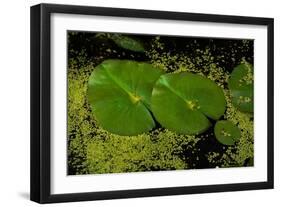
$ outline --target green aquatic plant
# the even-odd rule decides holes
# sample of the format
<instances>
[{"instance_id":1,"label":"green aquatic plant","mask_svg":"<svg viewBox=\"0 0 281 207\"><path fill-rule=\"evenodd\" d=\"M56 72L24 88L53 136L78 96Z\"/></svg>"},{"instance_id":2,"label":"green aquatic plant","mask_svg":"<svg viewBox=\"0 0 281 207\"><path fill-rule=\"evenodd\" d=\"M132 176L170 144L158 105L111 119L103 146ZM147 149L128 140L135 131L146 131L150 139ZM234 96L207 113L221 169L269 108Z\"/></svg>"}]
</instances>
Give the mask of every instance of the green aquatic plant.
<instances>
[{"instance_id":1,"label":"green aquatic plant","mask_svg":"<svg viewBox=\"0 0 281 207\"><path fill-rule=\"evenodd\" d=\"M253 112L253 69L252 65L246 62L235 67L231 74L228 82L228 86L230 90L233 104L236 107L240 110L244 112Z\"/></svg>"},{"instance_id":2,"label":"green aquatic plant","mask_svg":"<svg viewBox=\"0 0 281 207\"><path fill-rule=\"evenodd\" d=\"M92 64L87 65L83 65L83 67L79 67L79 64L74 60L69 61L68 76L68 85L67 112L67 126L68 148L68 174L85 174L88 172L86 162L85 164L86 156L86 148L89 140L92 138L91 135L95 129L94 121L91 117L91 113L87 101L87 84L89 76L91 73L93 66Z\"/></svg>"},{"instance_id":3,"label":"green aquatic plant","mask_svg":"<svg viewBox=\"0 0 281 207\"><path fill-rule=\"evenodd\" d=\"M119 34L113 34L108 37L113 40L115 44L117 44L119 47L136 52L144 52L145 50L145 49L142 43L138 40L131 37Z\"/></svg>"},{"instance_id":4,"label":"green aquatic plant","mask_svg":"<svg viewBox=\"0 0 281 207\"><path fill-rule=\"evenodd\" d=\"M115 44L121 48L135 52L145 52L145 48L143 43L139 40L135 38L121 34L113 33L114 34L108 33L99 33L94 36L97 38L99 38L108 40L112 40Z\"/></svg>"},{"instance_id":5,"label":"green aquatic plant","mask_svg":"<svg viewBox=\"0 0 281 207\"><path fill-rule=\"evenodd\" d=\"M154 130L153 132L141 134L136 136L122 136L111 134L107 132L100 132L106 134L106 138L97 137L89 142L87 147L86 162L88 167L89 173L112 173L133 172L157 170L165 170L186 169L190 168L188 158L183 160L182 153L185 149L194 147L198 140L194 136L186 135L179 135L168 130Z\"/></svg>"},{"instance_id":6,"label":"green aquatic plant","mask_svg":"<svg viewBox=\"0 0 281 207\"><path fill-rule=\"evenodd\" d=\"M224 120L222 120L217 122L214 128L214 132L217 140L221 143L225 145L234 145L240 138L241 134L239 128L236 126L230 121Z\"/></svg>"},{"instance_id":7,"label":"green aquatic plant","mask_svg":"<svg viewBox=\"0 0 281 207\"><path fill-rule=\"evenodd\" d=\"M217 120L225 113L226 103L223 91L218 85L209 79L199 75L186 72L181 73L167 74L161 76L156 83L152 91L151 106L153 113L160 124L170 130L183 134L198 134L203 132L211 126L209 118Z\"/></svg>"},{"instance_id":8,"label":"green aquatic plant","mask_svg":"<svg viewBox=\"0 0 281 207\"><path fill-rule=\"evenodd\" d=\"M253 113L245 113L241 111L237 108L233 106L233 102L231 100L231 96L229 90L224 90L227 103L227 107L226 111L224 115L224 119L230 121L239 128L240 132L240 137L237 141L235 145L223 146L227 150L223 153L216 153L216 157L213 158L214 152L210 152L208 155L209 162L217 165L221 167L227 167L244 166L247 161L254 158L254 134ZM248 162L248 166L252 163Z\"/></svg>"},{"instance_id":9,"label":"green aquatic plant","mask_svg":"<svg viewBox=\"0 0 281 207\"><path fill-rule=\"evenodd\" d=\"M106 60L96 67L89 79L88 86L88 100L91 105L93 114L102 127L110 132L120 135L136 135L150 130L156 125L150 111L150 102L153 85L163 72L157 68L148 63L124 60Z\"/></svg>"},{"instance_id":10,"label":"green aquatic plant","mask_svg":"<svg viewBox=\"0 0 281 207\"><path fill-rule=\"evenodd\" d=\"M244 165L246 160L253 159L254 157L254 122L253 118L254 118L252 113L246 113L239 110L238 108L234 107L229 90L225 90L225 95L227 102L227 109L224 118L230 121L237 126L240 130L241 136L236 145L228 146L226 151L222 156L219 162L222 162L221 166L223 167L240 166Z\"/></svg>"}]
</instances>

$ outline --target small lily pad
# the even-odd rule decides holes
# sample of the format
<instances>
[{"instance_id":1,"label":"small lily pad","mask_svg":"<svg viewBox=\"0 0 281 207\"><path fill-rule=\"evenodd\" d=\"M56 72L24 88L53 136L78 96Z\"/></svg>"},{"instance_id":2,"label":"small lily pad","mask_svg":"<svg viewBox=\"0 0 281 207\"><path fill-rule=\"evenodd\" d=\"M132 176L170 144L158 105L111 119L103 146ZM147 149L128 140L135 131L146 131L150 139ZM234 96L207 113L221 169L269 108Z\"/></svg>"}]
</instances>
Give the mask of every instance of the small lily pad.
<instances>
[{"instance_id":1,"label":"small lily pad","mask_svg":"<svg viewBox=\"0 0 281 207\"><path fill-rule=\"evenodd\" d=\"M153 88L151 105L153 113L160 124L170 130L183 134L198 134L203 132L211 126L209 118L216 120L220 118L224 113L226 106L225 98L222 90L216 83L205 77L187 72L181 72L183 73L171 74L165 74L160 77Z\"/></svg>"},{"instance_id":2,"label":"small lily pad","mask_svg":"<svg viewBox=\"0 0 281 207\"><path fill-rule=\"evenodd\" d=\"M112 133L120 135L136 135L150 130L156 125L150 111L150 102L153 85L163 72L159 69L155 68L150 64L142 62L123 60L106 60L96 67L89 78L88 87L88 100L91 106L95 118L102 127Z\"/></svg>"},{"instance_id":3,"label":"small lily pad","mask_svg":"<svg viewBox=\"0 0 281 207\"><path fill-rule=\"evenodd\" d=\"M240 138L241 134L239 128L231 122L226 120L222 120L217 122L214 128L214 132L216 137L219 142L225 145L234 145L236 141L238 141Z\"/></svg>"},{"instance_id":4,"label":"small lily pad","mask_svg":"<svg viewBox=\"0 0 281 207\"><path fill-rule=\"evenodd\" d=\"M126 36L119 34L112 34L114 35L110 35L110 39L112 39L119 47L136 52L144 52L145 50L144 46L143 45L139 40L132 38L128 36Z\"/></svg>"},{"instance_id":5,"label":"small lily pad","mask_svg":"<svg viewBox=\"0 0 281 207\"><path fill-rule=\"evenodd\" d=\"M235 67L231 74L231 75L228 82L228 86L230 90L231 94L232 101L234 106L238 108L240 111L247 112L253 112L253 97L254 99L253 90L253 68L251 64L247 63L243 63Z\"/></svg>"}]
</instances>

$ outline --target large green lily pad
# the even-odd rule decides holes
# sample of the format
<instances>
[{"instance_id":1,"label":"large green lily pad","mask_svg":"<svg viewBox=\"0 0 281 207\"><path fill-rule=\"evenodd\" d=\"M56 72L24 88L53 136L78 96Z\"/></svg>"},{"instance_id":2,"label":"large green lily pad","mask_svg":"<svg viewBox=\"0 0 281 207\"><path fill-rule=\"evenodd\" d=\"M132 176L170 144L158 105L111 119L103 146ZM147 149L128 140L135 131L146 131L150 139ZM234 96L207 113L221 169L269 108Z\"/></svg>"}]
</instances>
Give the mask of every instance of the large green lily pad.
<instances>
[{"instance_id":1,"label":"large green lily pad","mask_svg":"<svg viewBox=\"0 0 281 207\"><path fill-rule=\"evenodd\" d=\"M162 70L155 68L150 64L142 62L123 60L106 60L96 67L89 78L88 87L88 100L91 106L95 118L102 127L112 133L120 135L136 135L150 130L156 125L150 111L150 102L153 85L162 73Z\"/></svg>"},{"instance_id":2,"label":"large green lily pad","mask_svg":"<svg viewBox=\"0 0 281 207\"><path fill-rule=\"evenodd\" d=\"M223 91L216 83L205 77L187 72L162 75L156 83L153 90L151 103L153 113L160 124L170 130L184 134L198 134L203 132L210 127L210 123L209 118L217 120L225 113L226 103Z\"/></svg>"},{"instance_id":3,"label":"large green lily pad","mask_svg":"<svg viewBox=\"0 0 281 207\"><path fill-rule=\"evenodd\" d=\"M235 67L231 74L231 75L228 82L228 86L230 90L233 105L239 109L240 111L247 112L253 112L253 82L253 68L251 64L247 63L243 63Z\"/></svg>"},{"instance_id":4,"label":"large green lily pad","mask_svg":"<svg viewBox=\"0 0 281 207\"><path fill-rule=\"evenodd\" d=\"M217 122L214 128L214 132L216 137L219 142L225 145L234 145L236 141L238 141L240 138L241 134L239 128L232 123L232 122L224 120L222 120Z\"/></svg>"}]
</instances>

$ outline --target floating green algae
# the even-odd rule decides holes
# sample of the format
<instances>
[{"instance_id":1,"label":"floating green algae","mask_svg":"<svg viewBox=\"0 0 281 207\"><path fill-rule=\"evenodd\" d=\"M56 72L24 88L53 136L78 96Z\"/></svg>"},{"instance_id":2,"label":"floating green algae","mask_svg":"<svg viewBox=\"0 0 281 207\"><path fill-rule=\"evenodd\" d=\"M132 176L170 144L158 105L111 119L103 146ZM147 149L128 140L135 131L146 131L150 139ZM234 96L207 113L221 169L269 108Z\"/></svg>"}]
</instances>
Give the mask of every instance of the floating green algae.
<instances>
[{"instance_id":1,"label":"floating green algae","mask_svg":"<svg viewBox=\"0 0 281 207\"><path fill-rule=\"evenodd\" d=\"M107 134L107 139L97 138L89 143L87 150L87 162L89 170L89 173L107 173L134 172L141 171L162 170L189 169L188 160L183 159L181 155L184 147L188 146L192 147L196 144L197 140L194 136L180 136L167 130L161 131L156 130L152 133L142 134L142 135L126 137L111 134Z\"/></svg>"},{"instance_id":2,"label":"floating green algae","mask_svg":"<svg viewBox=\"0 0 281 207\"><path fill-rule=\"evenodd\" d=\"M243 113L233 106L227 84L232 69L249 57L239 56L251 49L248 40L231 43L232 47L227 48L221 47L218 52L211 44L201 44L200 40L195 39L184 45L185 49L179 52L170 50L164 38L157 36L149 39L149 44L144 54L135 54L115 47L103 42L104 45L92 53L92 48L84 48L82 52L78 53L69 58L68 67L68 174L83 174L129 172L133 172L157 170L169 170L199 168L253 166L254 154L253 114L249 113ZM223 146L218 143L211 130L197 136L180 135L164 129L159 126L149 132L136 136L122 137L110 133L100 128L92 114L90 106L87 100L87 83L90 75L96 66L104 60L110 58L123 58L149 62L153 65L171 73L190 72L202 75L210 79L223 89L226 100L226 110L222 118L233 122L241 131L241 136L238 142L232 146Z\"/></svg>"}]
</instances>

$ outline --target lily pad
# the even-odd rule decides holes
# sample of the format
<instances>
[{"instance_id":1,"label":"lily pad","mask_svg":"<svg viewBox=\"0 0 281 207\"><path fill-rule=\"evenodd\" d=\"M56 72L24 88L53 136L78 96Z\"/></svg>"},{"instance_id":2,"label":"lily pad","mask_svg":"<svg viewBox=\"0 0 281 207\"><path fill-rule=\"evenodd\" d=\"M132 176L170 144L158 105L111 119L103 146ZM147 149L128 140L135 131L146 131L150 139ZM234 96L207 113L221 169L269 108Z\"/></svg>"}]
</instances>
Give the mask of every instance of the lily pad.
<instances>
[{"instance_id":1,"label":"lily pad","mask_svg":"<svg viewBox=\"0 0 281 207\"><path fill-rule=\"evenodd\" d=\"M109 132L120 135L136 135L150 130L156 125L150 111L150 102L153 85L163 72L159 69L155 68L150 64L142 62L123 60L106 60L96 67L89 78L88 87L88 100L91 106L94 116L100 125Z\"/></svg>"},{"instance_id":2,"label":"lily pad","mask_svg":"<svg viewBox=\"0 0 281 207\"><path fill-rule=\"evenodd\" d=\"M144 46L143 45L139 40L126 36L119 34L112 34L114 35L110 35L110 39L112 39L119 47L136 52L144 52L145 50Z\"/></svg>"},{"instance_id":3,"label":"lily pad","mask_svg":"<svg viewBox=\"0 0 281 207\"><path fill-rule=\"evenodd\" d=\"M238 141L240 138L241 134L239 128L231 122L229 121L223 120L217 122L214 129L215 135L218 141L223 144L226 145L234 145L236 141Z\"/></svg>"},{"instance_id":4,"label":"lily pad","mask_svg":"<svg viewBox=\"0 0 281 207\"><path fill-rule=\"evenodd\" d=\"M231 74L231 75L228 82L228 86L230 90L231 94L232 101L234 106L238 108L240 111L247 112L253 112L253 97L254 99L253 90L253 68L251 64L247 63L243 63L235 67Z\"/></svg>"},{"instance_id":5,"label":"lily pad","mask_svg":"<svg viewBox=\"0 0 281 207\"><path fill-rule=\"evenodd\" d=\"M181 72L183 73L171 74L165 74L160 77L153 88L151 105L154 116L160 123L163 126L170 130L184 134L198 134L203 132L210 127L210 123L209 118L217 120L225 113L226 103L223 91L216 83L205 77L187 72Z\"/></svg>"}]
</instances>

